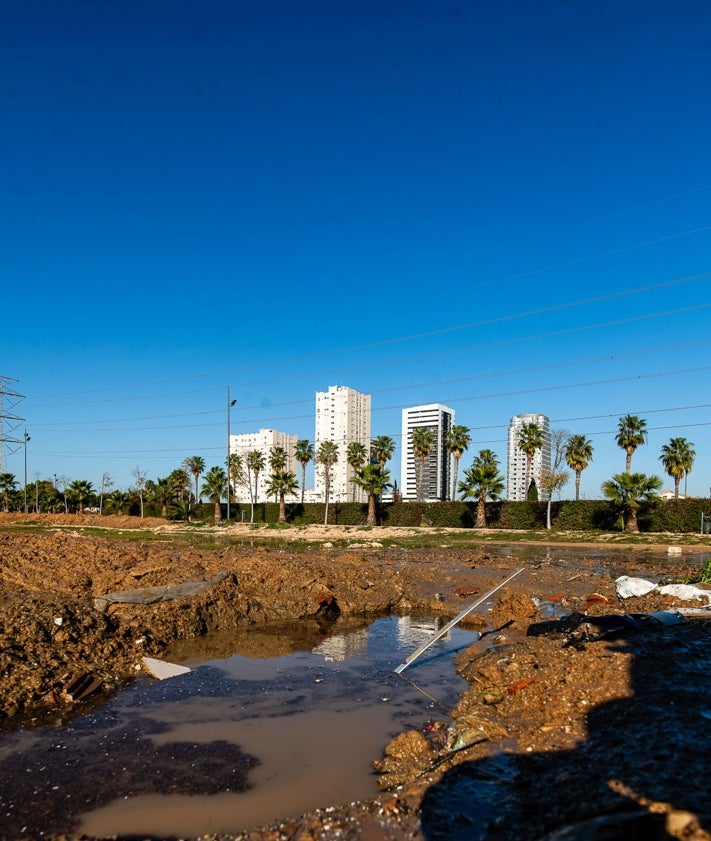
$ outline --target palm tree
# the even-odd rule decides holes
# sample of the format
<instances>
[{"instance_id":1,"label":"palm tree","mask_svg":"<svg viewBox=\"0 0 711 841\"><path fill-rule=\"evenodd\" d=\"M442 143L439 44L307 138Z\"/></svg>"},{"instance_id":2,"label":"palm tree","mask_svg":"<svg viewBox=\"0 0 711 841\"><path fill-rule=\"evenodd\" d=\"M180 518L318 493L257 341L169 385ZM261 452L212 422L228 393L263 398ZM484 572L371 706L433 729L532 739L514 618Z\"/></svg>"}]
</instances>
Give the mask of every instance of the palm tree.
<instances>
[{"instance_id":1,"label":"palm tree","mask_svg":"<svg viewBox=\"0 0 711 841\"><path fill-rule=\"evenodd\" d=\"M352 441L348 444L346 457L348 465L352 468L354 477L358 477L363 467L367 460L367 453L366 448L360 441ZM352 501L355 503L357 482L353 482L353 496Z\"/></svg>"},{"instance_id":2,"label":"palm tree","mask_svg":"<svg viewBox=\"0 0 711 841\"><path fill-rule=\"evenodd\" d=\"M417 489L417 497L419 502L424 502L425 497L424 480L425 465L428 458L434 449L435 445L435 436L434 429L430 427L418 427L413 430L411 438L411 445L418 464Z\"/></svg>"},{"instance_id":3,"label":"palm tree","mask_svg":"<svg viewBox=\"0 0 711 841\"><path fill-rule=\"evenodd\" d=\"M166 519L168 515L168 502L172 499L174 491L169 477L158 478L152 487L152 493L154 498L161 506L161 516Z\"/></svg>"},{"instance_id":4,"label":"palm tree","mask_svg":"<svg viewBox=\"0 0 711 841\"><path fill-rule=\"evenodd\" d=\"M323 473L325 492L325 513L324 524L328 524L328 517L331 477L331 470L338 460L338 447L333 441L327 440L321 443L316 454L316 462L321 468Z\"/></svg>"},{"instance_id":5,"label":"palm tree","mask_svg":"<svg viewBox=\"0 0 711 841\"><path fill-rule=\"evenodd\" d=\"M174 470L169 474L168 478L172 491L172 496L176 501L183 500L186 494L190 494L190 478L184 466Z\"/></svg>"},{"instance_id":6,"label":"palm tree","mask_svg":"<svg viewBox=\"0 0 711 841\"><path fill-rule=\"evenodd\" d=\"M477 499L477 510L475 528L487 528L486 511L486 499L495 500L501 496L505 487L504 477L499 473L498 461L494 453L489 449L482 449L474 459L471 467L464 471L464 479L458 484L458 489L464 499L471 498Z\"/></svg>"},{"instance_id":7,"label":"palm tree","mask_svg":"<svg viewBox=\"0 0 711 841\"><path fill-rule=\"evenodd\" d=\"M568 466L574 471L575 477L575 500L579 501L579 495L581 475L582 471L588 467L593 458L593 447L591 442L582 434L576 434L569 437L565 447L565 459Z\"/></svg>"},{"instance_id":8,"label":"palm tree","mask_svg":"<svg viewBox=\"0 0 711 841\"><path fill-rule=\"evenodd\" d=\"M270 470L272 475L276 473L285 471L287 463L287 452L281 446L275 446L270 449L268 460ZM279 494L275 494L275 502L277 499Z\"/></svg>"},{"instance_id":9,"label":"palm tree","mask_svg":"<svg viewBox=\"0 0 711 841\"><path fill-rule=\"evenodd\" d=\"M518 433L517 444L519 449L525 454L526 460L525 483L525 494L527 498L531 482L531 473L534 456L536 451L542 448L543 444L543 430L536 422L529 422L522 425Z\"/></svg>"},{"instance_id":10,"label":"palm tree","mask_svg":"<svg viewBox=\"0 0 711 841\"><path fill-rule=\"evenodd\" d=\"M248 453L246 459L247 470L254 476L254 489L250 480L250 488L251 510L250 523L253 523L254 517L254 507L257 500L258 488L258 480L259 474L265 466L265 458L263 454L260 450L253 450Z\"/></svg>"},{"instance_id":11,"label":"palm tree","mask_svg":"<svg viewBox=\"0 0 711 841\"><path fill-rule=\"evenodd\" d=\"M14 474L7 472L4 473L0 473L0 492L3 496L3 507L5 512L9 511L9 495L16 490L17 482Z\"/></svg>"},{"instance_id":12,"label":"palm tree","mask_svg":"<svg viewBox=\"0 0 711 841\"><path fill-rule=\"evenodd\" d=\"M237 453L230 453L229 458L229 486L228 491L230 494L234 494L238 485L242 484L244 481L244 462L241 454Z\"/></svg>"},{"instance_id":13,"label":"palm tree","mask_svg":"<svg viewBox=\"0 0 711 841\"><path fill-rule=\"evenodd\" d=\"M662 480L657 476L651 476L641 473L633 473L625 472L614 476L602 484L602 490L605 497L613 501L621 510L625 530L635 532L639 531L637 519L637 512L642 502L654 497L663 484Z\"/></svg>"},{"instance_id":14,"label":"palm tree","mask_svg":"<svg viewBox=\"0 0 711 841\"><path fill-rule=\"evenodd\" d=\"M368 464L362 467L361 472L349 480L365 491L368 495L368 507L367 524L373 526L377 524L377 500L391 485L389 471L379 464Z\"/></svg>"},{"instance_id":15,"label":"palm tree","mask_svg":"<svg viewBox=\"0 0 711 841\"><path fill-rule=\"evenodd\" d=\"M184 466L187 472L193 476L195 484L195 501L196 503L200 502L200 497L198 489L199 476L205 471L205 462L203 458L199 456L193 456L185 459Z\"/></svg>"},{"instance_id":16,"label":"palm tree","mask_svg":"<svg viewBox=\"0 0 711 841\"><path fill-rule=\"evenodd\" d=\"M78 514L84 514L84 502L93 492L92 483L86 480L74 480L69 486L68 491L71 497L77 501L78 505Z\"/></svg>"},{"instance_id":17,"label":"palm tree","mask_svg":"<svg viewBox=\"0 0 711 841\"><path fill-rule=\"evenodd\" d=\"M130 504L130 496L128 492L116 489L107 498L107 502L110 503L110 507L119 515L123 515L125 511L127 511Z\"/></svg>"},{"instance_id":18,"label":"palm tree","mask_svg":"<svg viewBox=\"0 0 711 841\"><path fill-rule=\"evenodd\" d=\"M301 465L302 476L301 489L301 503L303 506L304 500L304 495L306 476L306 468L309 463L314 457L314 448L310 441L306 439L297 440L294 453L296 461Z\"/></svg>"},{"instance_id":19,"label":"palm tree","mask_svg":"<svg viewBox=\"0 0 711 841\"><path fill-rule=\"evenodd\" d=\"M663 463L665 471L674 481L675 500L679 498L679 481L691 471L696 453L692 444L684 438L671 438L669 444L663 445L661 452L660 459Z\"/></svg>"},{"instance_id":20,"label":"palm tree","mask_svg":"<svg viewBox=\"0 0 711 841\"><path fill-rule=\"evenodd\" d=\"M395 451L396 447L394 440L390 436L382 435L372 440L371 445L371 459L382 467L391 459Z\"/></svg>"},{"instance_id":21,"label":"palm tree","mask_svg":"<svg viewBox=\"0 0 711 841\"><path fill-rule=\"evenodd\" d=\"M644 445L647 440L646 421L634 415L627 415L620 418L618 424L618 432L616 436L616 442L618 446L626 452L626 472L630 473L632 456L638 446Z\"/></svg>"},{"instance_id":22,"label":"palm tree","mask_svg":"<svg viewBox=\"0 0 711 841\"><path fill-rule=\"evenodd\" d=\"M222 521L221 500L225 492L227 483L227 477L223 468L218 466L213 466L206 474L201 493L205 493L214 505L214 520L216 524Z\"/></svg>"},{"instance_id":23,"label":"palm tree","mask_svg":"<svg viewBox=\"0 0 711 841\"><path fill-rule=\"evenodd\" d=\"M291 495L295 493L298 488L298 483L296 475L292 472L281 469L273 472L268 481L267 486L267 493L276 497L279 501L279 522L286 522L286 514L285 499L286 495Z\"/></svg>"},{"instance_id":24,"label":"palm tree","mask_svg":"<svg viewBox=\"0 0 711 841\"><path fill-rule=\"evenodd\" d=\"M447 434L445 440L445 445L447 449L454 461L453 481L451 487L451 498L455 499L456 493L458 476L459 462L464 452L468 447L471 442L471 438L468 427L461 425L454 425Z\"/></svg>"}]
</instances>

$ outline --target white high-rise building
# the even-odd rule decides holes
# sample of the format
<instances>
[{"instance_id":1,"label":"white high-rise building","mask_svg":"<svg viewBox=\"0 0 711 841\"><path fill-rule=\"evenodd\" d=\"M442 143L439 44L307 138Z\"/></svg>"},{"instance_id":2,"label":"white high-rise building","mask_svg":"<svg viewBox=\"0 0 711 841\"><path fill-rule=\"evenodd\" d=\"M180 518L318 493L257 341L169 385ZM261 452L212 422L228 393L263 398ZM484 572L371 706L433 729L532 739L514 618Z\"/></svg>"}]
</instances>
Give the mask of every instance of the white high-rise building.
<instances>
[{"instance_id":1,"label":"white high-rise building","mask_svg":"<svg viewBox=\"0 0 711 841\"><path fill-rule=\"evenodd\" d=\"M418 497L417 481L419 465L412 447L412 431L419 427L431 428L434 433L434 447L425 463L423 481L424 488L423 497L425 501L440 501L448 499L451 482L450 455L446 446L446 438L454 423L455 414L453 409L436 403L402 409L402 437L401 488L403 501L416 501Z\"/></svg>"},{"instance_id":2,"label":"white high-rise building","mask_svg":"<svg viewBox=\"0 0 711 841\"><path fill-rule=\"evenodd\" d=\"M246 503L251 501L249 485L250 480L254 490L254 475L248 473L246 462L248 454L253 451L259 451L264 459L264 469L259 472L257 483L256 502L267 502L266 486L271 474L269 462L270 455L273 448L280 447L286 452L286 465L285 470L295 473L300 481L300 474L295 457L295 451L297 436L270 429L260 429L259 432L234 435L230 435L230 454L235 453L241 455L244 477L244 481L234 489L236 501ZM300 491L294 499L299 498Z\"/></svg>"},{"instance_id":3,"label":"white high-rise building","mask_svg":"<svg viewBox=\"0 0 711 841\"><path fill-rule=\"evenodd\" d=\"M547 500L548 496L541 486L541 477L543 470L550 470L551 458L551 442L549 418L543 414L530 413L515 416L511 418L508 433L507 497L510 501L525 501L527 497L526 478L526 455L518 446L519 433L524 425L533 423L540 427L542 434L543 446L534 453L529 481L534 480L538 489L539 500Z\"/></svg>"},{"instance_id":4,"label":"white high-rise building","mask_svg":"<svg viewBox=\"0 0 711 841\"><path fill-rule=\"evenodd\" d=\"M362 502L367 501L367 495L348 480L355 474L353 468L348 464L347 457L348 445L352 442L360 442L365 448L367 456L370 450L371 418L371 397L344 386L330 386L328 392L316 392L315 449L317 454L321 443L328 440L336 444L338 449L338 460L331 470L330 494L329 499L333 502L345 502L353 500L355 490L355 501ZM315 463L315 499L325 502L325 486L323 472L319 465Z\"/></svg>"}]
</instances>

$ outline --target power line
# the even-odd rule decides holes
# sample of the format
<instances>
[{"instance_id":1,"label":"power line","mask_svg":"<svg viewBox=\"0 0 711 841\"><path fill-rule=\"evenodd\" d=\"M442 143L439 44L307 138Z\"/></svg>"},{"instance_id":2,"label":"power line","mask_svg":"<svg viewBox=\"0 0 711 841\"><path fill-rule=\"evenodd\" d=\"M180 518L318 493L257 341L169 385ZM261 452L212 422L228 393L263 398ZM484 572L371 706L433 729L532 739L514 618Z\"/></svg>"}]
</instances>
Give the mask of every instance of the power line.
<instances>
[{"instance_id":1,"label":"power line","mask_svg":"<svg viewBox=\"0 0 711 841\"><path fill-rule=\"evenodd\" d=\"M576 301L552 305L526 311L438 329L406 336L386 338L378 341L299 356L286 357L267 362L216 371L205 372L189 376L118 386L112 386L77 392L61 392L26 398L30 400L55 399L59 397L93 394L162 384L172 382L181 382L210 377L232 375L242 371L274 366L280 366L322 357L373 349L380 347L494 325L535 316L544 315L569 309L599 303L685 284L711 277L711 271L699 274L680 278ZM163 395L150 395L132 397L120 399L147 399L151 397L180 395L221 390L223 386Z\"/></svg>"},{"instance_id":2,"label":"power line","mask_svg":"<svg viewBox=\"0 0 711 841\"><path fill-rule=\"evenodd\" d=\"M711 307L710 302L685 307L588 325L583 325L521 337L516 337L428 354L390 360L386 363L392 365L451 355L558 337L628 324L653 319L683 314ZM142 400L184 396L200 393L223 391L223 386L192 391L173 392L139 396L108 398L96 401L85 401L74 403L53 404L53 408L94 405L119 402L123 403L127 400ZM236 384L235 388L245 388L255 385L263 385L296 380L327 374L339 374L368 367L381 367L385 362L380 361L323 372L316 372ZM373 390L369 393L391 390L417 388L431 383L418 383L381 390ZM681 344L671 349L696 346L707 343L711 340L701 340L697 342ZM289 402L290 404L310 402L310 398ZM631 354L610 354L607 358L623 357ZM246 411L256 407L242 405L241 410ZM205 410L204 414L216 413L221 410ZM201 413L195 412L176 415L183 416ZM656 351L639 351L642 354ZM283 403L275 403L274 405L286 405Z\"/></svg>"}]
</instances>

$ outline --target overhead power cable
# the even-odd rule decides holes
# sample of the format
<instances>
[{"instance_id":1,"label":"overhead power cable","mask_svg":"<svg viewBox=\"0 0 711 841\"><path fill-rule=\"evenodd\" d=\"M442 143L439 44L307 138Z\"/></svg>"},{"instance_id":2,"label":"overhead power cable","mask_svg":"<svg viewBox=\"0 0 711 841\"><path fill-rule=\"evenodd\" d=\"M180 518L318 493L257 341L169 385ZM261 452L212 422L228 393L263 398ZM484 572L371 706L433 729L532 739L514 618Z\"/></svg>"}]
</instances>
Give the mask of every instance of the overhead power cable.
<instances>
[{"instance_id":1,"label":"overhead power cable","mask_svg":"<svg viewBox=\"0 0 711 841\"><path fill-rule=\"evenodd\" d=\"M631 289L619 291L581 300L557 304L525 311L437 329L405 336L388 338L368 343L323 351L304 355L287 357L253 364L175 378L171 378L81 391L53 393L26 398L30 400L55 399L61 397L129 390L154 385L234 375L240 372L301 362L312 359L356 352L473 329L566 310L573 308L615 300L634 295L646 293L710 278L711 272L700 273ZM157 395L145 396L121 399L146 399ZM197 391L216 391L218 388L205 388ZM192 391L178 393L198 393Z\"/></svg>"}]
</instances>

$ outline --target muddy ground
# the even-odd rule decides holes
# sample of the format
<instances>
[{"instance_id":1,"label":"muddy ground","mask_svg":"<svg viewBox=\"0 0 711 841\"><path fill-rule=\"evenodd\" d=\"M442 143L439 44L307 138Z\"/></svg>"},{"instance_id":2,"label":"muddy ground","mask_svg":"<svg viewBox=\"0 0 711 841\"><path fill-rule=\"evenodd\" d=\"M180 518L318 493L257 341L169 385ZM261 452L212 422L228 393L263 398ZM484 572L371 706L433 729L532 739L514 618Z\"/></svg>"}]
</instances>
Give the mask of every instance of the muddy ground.
<instances>
[{"instance_id":1,"label":"muddy ground","mask_svg":"<svg viewBox=\"0 0 711 841\"><path fill-rule=\"evenodd\" d=\"M698 571L700 546L673 560L650 563L613 550L572 563L557 560L555 551L533 562L487 548L386 549L378 543L384 532L347 532L349 546L332 548L339 534L319 532L328 542L315 545L274 549L242 540L217 549L196 549L177 541L93 536L68 528L60 516L53 531L21 529L0 521L0 726L4 731L90 710L101 716L101 701L141 672L143 655L159 657L174 639L287 619L302 619L306 626L332 619L425 609L449 618L523 565L524 571L464 622L486 633L480 642L458 655L457 668L470 685L449 718L400 735L373 760L384 792L379 800L342 804L237 836L243 839L488 839L711 839L711 622L698 617L667 627L648 614L698 605L655 594L620 602L613 581L621 573L666 581ZM20 766L10 747L0 753L0 839L72 837L79 802L99 807L102 796L89 786L48 810L42 770L57 759L50 752ZM135 755L123 744L112 744L105 753L124 770L122 794L181 790L204 793L221 790L223 768L237 769L243 785L253 759L224 744L204 758L199 787L186 769L196 756L171 756L172 780L145 780ZM214 582L191 596L165 587L187 582ZM135 591L151 595L150 603L135 603ZM146 524L166 534L165 523Z\"/></svg>"}]
</instances>

